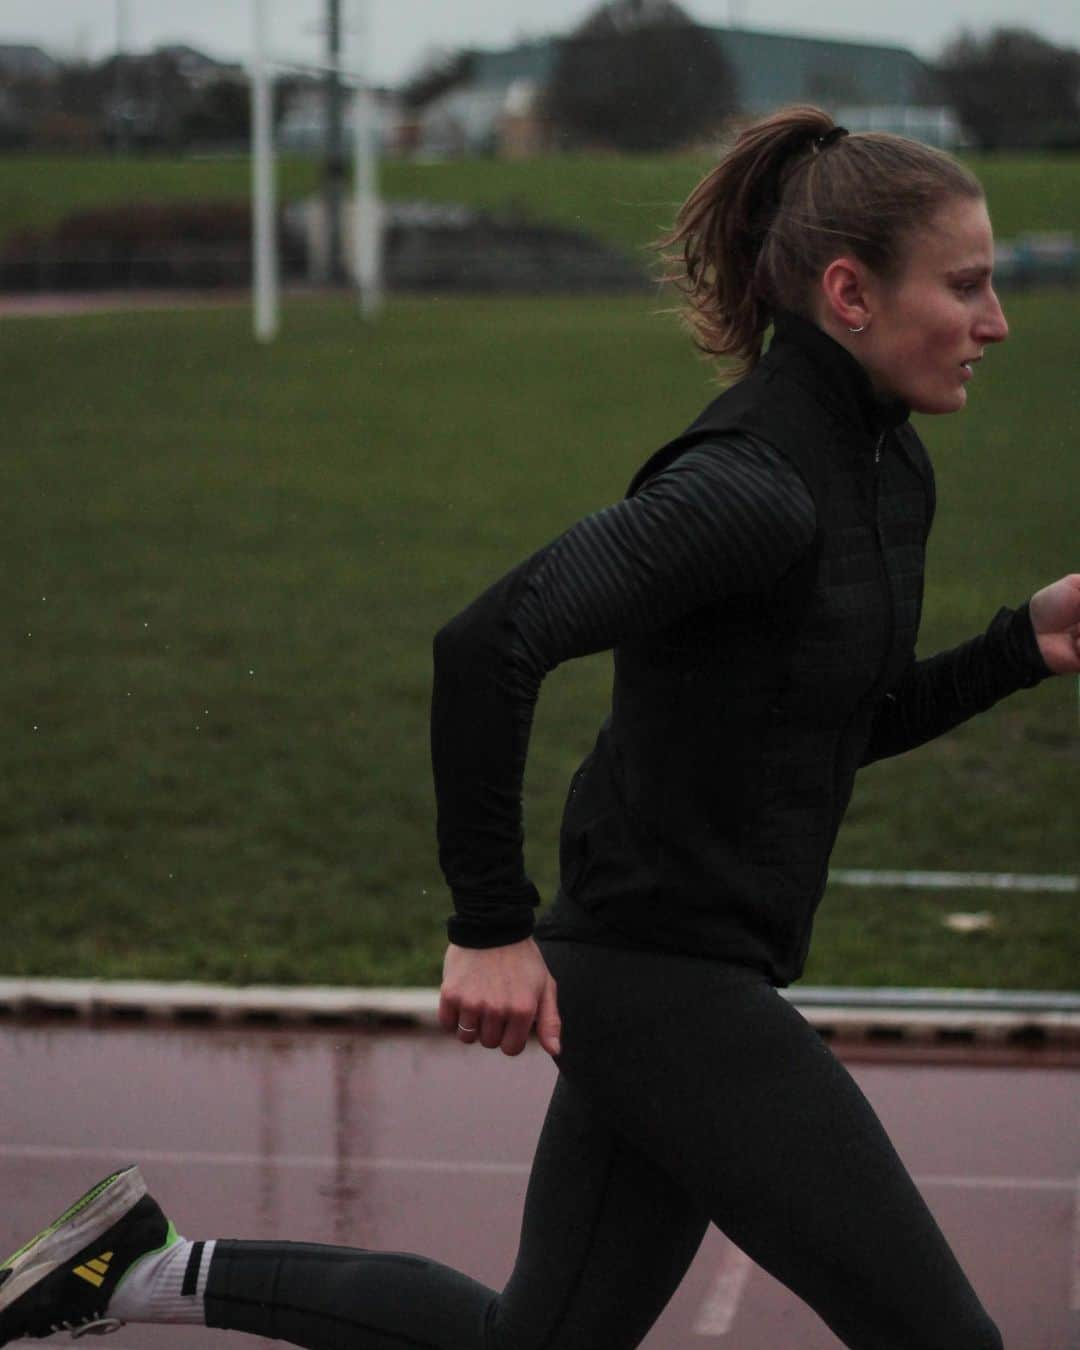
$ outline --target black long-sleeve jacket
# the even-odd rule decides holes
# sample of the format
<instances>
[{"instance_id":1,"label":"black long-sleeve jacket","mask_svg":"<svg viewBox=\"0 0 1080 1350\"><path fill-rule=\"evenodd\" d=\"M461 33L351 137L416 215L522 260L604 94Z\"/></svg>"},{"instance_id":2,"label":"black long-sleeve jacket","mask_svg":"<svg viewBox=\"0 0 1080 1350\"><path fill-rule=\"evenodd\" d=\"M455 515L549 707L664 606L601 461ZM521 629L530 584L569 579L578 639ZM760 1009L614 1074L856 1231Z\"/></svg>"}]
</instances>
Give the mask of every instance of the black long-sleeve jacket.
<instances>
[{"instance_id":1,"label":"black long-sleeve jacket","mask_svg":"<svg viewBox=\"0 0 1080 1350\"><path fill-rule=\"evenodd\" d=\"M985 634L925 662L915 661L925 542L933 512L933 472L903 409L877 404L860 365L814 325L781 315L773 344L756 372L713 402L687 433L648 461L623 501L584 520L505 576L436 635L432 730L440 858L456 904L448 933L460 945L492 947L530 934L538 895L524 871L520 791L533 708L545 672L572 656L614 648L613 712L571 785L561 836L562 882L553 911L541 924L546 935L693 952L753 964L783 984L800 973L832 846L860 764L918 745L1046 674L1025 607L999 612Z\"/></svg>"}]
</instances>

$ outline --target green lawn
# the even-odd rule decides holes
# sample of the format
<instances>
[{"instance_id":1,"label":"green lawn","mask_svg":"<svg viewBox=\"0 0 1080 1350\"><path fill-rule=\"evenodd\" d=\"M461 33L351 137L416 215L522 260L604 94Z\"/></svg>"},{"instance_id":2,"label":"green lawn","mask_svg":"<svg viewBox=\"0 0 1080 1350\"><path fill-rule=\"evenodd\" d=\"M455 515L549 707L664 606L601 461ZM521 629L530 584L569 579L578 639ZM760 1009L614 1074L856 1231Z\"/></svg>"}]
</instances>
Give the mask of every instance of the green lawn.
<instances>
[{"instance_id":1,"label":"green lawn","mask_svg":"<svg viewBox=\"0 0 1080 1350\"><path fill-rule=\"evenodd\" d=\"M389 198L463 202L489 208L517 208L538 219L554 221L590 232L637 256L671 224L676 208L711 163L706 156L560 156L513 162L478 159L425 164L389 160L382 168L383 189ZM179 199L246 199L250 190L250 169L246 160L189 160L143 157L127 160L79 156L40 158L0 155L0 243L17 227L47 225L73 210L128 201ZM1070 230L1080 234L1080 154L971 156L969 161L985 183L996 230L1002 238L1025 230ZM315 160L284 156L279 167L279 192L284 201L313 191L320 171Z\"/></svg>"},{"instance_id":2,"label":"green lawn","mask_svg":"<svg viewBox=\"0 0 1080 1350\"><path fill-rule=\"evenodd\" d=\"M0 323L6 406L0 428L0 608L9 656L1 671L7 732L0 742L0 862L4 973L374 983L435 981L447 905L435 862L426 729L432 632L488 581L575 518L619 495L641 457L688 421L711 392L710 377L670 319L639 298L607 301L394 301L377 329L364 329L346 303L293 303L280 342L257 348L243 309ZM926 649L964 637L1043 582L1077 566L1078 456L1071 409L1080 304L1063 295L1018 298L1010 309L1015 337L980 368L968 412L924 427L938 461L940 502L928 599ZM836 853L838 865L1078 872L1075 784L1080 755L1074 682L1053 681L918 754L866 772ZM1080 967L1076 897L834 892L827 898L808 978L819 982L1070 988ZM532 871L545 895L553 888L556 826L566 781L603 715L610 664L603 656L556 671L541 698L526 795ZM952 909L991 909L996 928L973 938L948 934L939 918Z\"/></svg>"}]
</instances>

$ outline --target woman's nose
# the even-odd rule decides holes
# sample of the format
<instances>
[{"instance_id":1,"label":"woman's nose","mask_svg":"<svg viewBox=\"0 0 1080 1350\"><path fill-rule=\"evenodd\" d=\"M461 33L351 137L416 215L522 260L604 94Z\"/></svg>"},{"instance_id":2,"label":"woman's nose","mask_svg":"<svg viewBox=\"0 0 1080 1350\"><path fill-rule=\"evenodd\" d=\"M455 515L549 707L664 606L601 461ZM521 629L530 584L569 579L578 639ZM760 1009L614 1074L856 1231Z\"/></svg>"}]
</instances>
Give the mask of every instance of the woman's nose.
<instances>
[{"instance_id":1,"label":"woman's nose","mask_svg":"<svg viewBox=\"0 0 1080 1350\"><path fill-rule=\"evenodd\" d=\"M980 318L977 330L978 339L984 342L999 342L1005 340L1008 335L1009 329L1001 306L995 292L991 291L986 308Z\"/></svg>"}]
</instances>

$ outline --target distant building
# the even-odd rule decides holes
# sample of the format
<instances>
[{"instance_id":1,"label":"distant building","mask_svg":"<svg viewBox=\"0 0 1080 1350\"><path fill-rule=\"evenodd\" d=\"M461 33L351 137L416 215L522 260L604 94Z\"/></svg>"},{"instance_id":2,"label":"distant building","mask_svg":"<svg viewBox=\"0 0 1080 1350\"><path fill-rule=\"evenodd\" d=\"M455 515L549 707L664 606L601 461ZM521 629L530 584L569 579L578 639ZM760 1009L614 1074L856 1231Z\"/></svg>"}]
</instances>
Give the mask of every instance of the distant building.
<instances>
[{"instance_id":1,"label":"distant building","mask_svg":"<svg viewBox=\"0 0 1080 1350\"><path fill-rule=\"evenodd\" d=\"M553 132L543 106L544 86L536 80L522 79L513 82L508 88L497 128L498 150L502 157L510 159L523 159L539 154L550 148L553 137Z\"/></svg>"},{"instance_id":2,"label":"distant building","mask_svg":"<svg viewBox=\"0 0 1080 1350\"><path fill-rule=\"evenodd\" d=\"M220 80L246 83L248 77L245 69L241 63L223 63L186 44L163 44L154 49L153 56L172 62L183 79L192 90L200 90Z\"/></svg>"},{"instance_id":3,"label":"distant building","mask_svg":"<svg viewBox=\"0 0 1080 1350\"><path fill-rule=\"evenodd\" d=\"M541 112L543 92L558 55L557 39L540 39L493 51L477 50L470 52L470 74L466 80L427 103L416 115L416 148L420 153L434 156L503 153L516 157L550 148L550 134Z\"/></svg>"},{"instance_id":4,"label":"distant building","mask_svg":"<svg viewBox=\"0 0 1080 1350\"><path fill-rule=\"evenodd\" d=\"M491 85L472 82L449 89L423 107L416 120L417 148L425 155L447 157L496 153L499 148L498 128L511 91L519 82L513 81L506 85Z\"/></svg>"},{"instance_id":5,"label":"distant building","mask_svg":"<svg viewBox=\"0 0 1080 1350\"><path fill-rule=\"evenodd\" d=\"M891 129L940 145L956 144L961 131L950 111L940 106L931 69L909 50L896 46L718 26L707 30L722 46L734 72L740 111L755 117L788 103L812 102L834 113L842 110L849 130ZM494 153L515 157L554 148L552 130L543 119L543 92L559 55L559 38L544 38L497 50L471 52L470 74L457 85L431 101L416 116L413 135L416 151L433 155Z\"/></svg>"},{"instance_id":6,"label":"distant building","mask_svg":"<svg viewBox=\"0 0 1080 1350\"><path fill-rule=\"evenodd\" d=\"M22 80L26 79L49 80L59 73L59 64L40 47L28 44L10 44L0 43L0 78L7 80Z\"/></svg>"},{"instance_id":7,"label":"distant building","mask_svg":"<svg viewBox=\"0 0 1080 1350\"><path fill-rule=\"evenodd\" d=\"M325 146L326 93L321 83L313 81L295 90L276 128L276 144L280 150L300 153L319 153ZM376 136L381 154L397 153L401 122L401 100L394 93L379 89L374 91L375 101ZM343 123L346 136L353 135L355 92L346 88L343 92Z\"/></svg>"},{"instance_id":8,"label":"distant building","mask_svg":"<svg viewBox=\"0 0 1080 1350\"><path fill-rule=\"evenodd\" d=\"M43 107L48 107L52 100L52 92L60 72L60 65L40 47L28 44L0 43L0 151L23 148L30 143L33 123Z\"/></svg>"},{"instance_id":9,"label":"distant building","mask_svg":"<svg viewBox=\"0 0 1080 1350\"><path fill-rule=\"evenodd\" d=\"M717 27L709 31L720 42L738 77L738 103L745 114L760 115L788 103L816 103L830 110L838 106L916 106L933 102L931 70L917 57L905 48L869 43L743 29Z\"/></svg>"},{"instance_id":10,"label":"distant building","mask_svg":"<svg viewBox=\"0 0 1080 1350\"><path fill-rule=\"evenodd\" d=\"M969 143L964 128L951 108L941 105L918 106L873 104L860 106L839 106L831 109L832 114L838 122L850 131L882 131L906 136L940 148L954 148Z\"/></svg>"}]
</instances>

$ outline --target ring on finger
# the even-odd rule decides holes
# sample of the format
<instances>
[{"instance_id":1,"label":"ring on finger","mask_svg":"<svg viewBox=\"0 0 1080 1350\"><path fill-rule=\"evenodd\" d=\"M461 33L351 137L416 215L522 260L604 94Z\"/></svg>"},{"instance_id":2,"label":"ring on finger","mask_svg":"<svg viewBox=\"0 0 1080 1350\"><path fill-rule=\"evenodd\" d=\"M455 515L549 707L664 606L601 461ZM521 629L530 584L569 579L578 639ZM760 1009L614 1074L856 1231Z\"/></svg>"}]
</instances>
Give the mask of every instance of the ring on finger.
<instances>
[{"instance_id":1,"label":"ring on finger","mask_svg":"<svg viewBox=\"0 0 1080 1350\"><path fill-rule=\"evenodd\" d=\"M475 1033L479 1028L475 1026L467 1026L459 1021L457 1025L458 1032Z\"/></svg>"}]
</instances>

